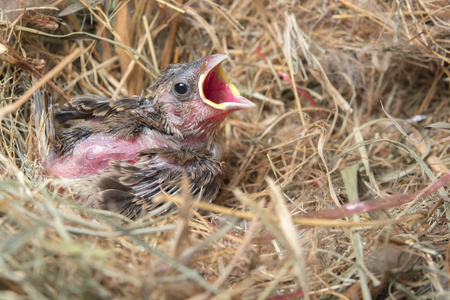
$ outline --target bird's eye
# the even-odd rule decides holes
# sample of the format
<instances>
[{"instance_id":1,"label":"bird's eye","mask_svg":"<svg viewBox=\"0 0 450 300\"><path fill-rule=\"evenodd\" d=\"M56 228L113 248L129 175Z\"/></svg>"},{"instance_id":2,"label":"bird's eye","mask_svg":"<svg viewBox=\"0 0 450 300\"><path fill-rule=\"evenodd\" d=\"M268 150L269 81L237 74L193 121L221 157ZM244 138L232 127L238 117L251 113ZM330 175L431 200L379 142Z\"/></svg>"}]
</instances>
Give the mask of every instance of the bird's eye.
<instances>
[{"instance_id":1,"label":"bird's eye","mask_svg":"<svg viewBox=\"0 0 450 300\"><path fill-rule=\"evenodd\" d=\"M188 88L187 84L183 83L179 82L181 83L178 83L174 85L174 89L177 94L182 95L186 94L188 90Z\"/></svg>"}]
</instances>

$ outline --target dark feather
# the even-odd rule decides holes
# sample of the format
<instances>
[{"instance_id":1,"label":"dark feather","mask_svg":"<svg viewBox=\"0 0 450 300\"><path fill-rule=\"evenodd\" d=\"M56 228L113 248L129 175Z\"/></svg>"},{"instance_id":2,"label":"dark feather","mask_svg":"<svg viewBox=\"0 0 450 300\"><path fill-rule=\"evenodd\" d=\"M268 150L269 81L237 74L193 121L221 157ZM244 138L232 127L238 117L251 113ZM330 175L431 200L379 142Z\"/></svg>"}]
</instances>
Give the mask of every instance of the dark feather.
<instances>
[{"instance_id":1,"label":"dark feather","mask_svg":"<svg viewBox=\"0 0 450 300\"><path fill-rule=\"evenodd\" d=\"M140 214L140 210L136 210L134 206L134 194L120 191L113 189L109 189L101 192L99 196L103 199L108 199L109 201L103 203L103 208L113 211L115 211L129 217L134 217L135 212L136 213Z\"/></svg>"},{"instance_id":2,"label":"dark feather","mask_svg":"<svg viewBox=\"0 0 450 300\"><path fill-rule=\"evenodd\" d=\"M56 137L52 140L52 144L53 148L57 153L62 155L71 153L77 143L82 140L90 136L92 133L88 128L81 126L79 127L75 127L68 129L64 129L57 132Z\"/></svg>"},{"instance_id":3,"label":"dark feather","mask_svg":"<svg viewBox=\"0 0 450 300\"><path fill-rule=\"evenodd\" d=\"M127 192L129 192L133 190L129 187L124 185L117 181L117 178L113 178L108 176L105 176L101 177L98 183L99 188L102 190L117 190Z\"/></svg>"},{"instance_id":4,"label":"dark feather","mask_svg":"<svg viewBox=\"0 0 450 300\"><path fill-rule=\"evenodd\" d=\"M64 123L72 120L83 119L89 119L99 117L103 117L118 113L128 109L132 110L138 108L141 101L141 98L129 98L118 100L109 99L107 98L94 95L84 95L80 96L77 96L71 99L70 104L56 112L55 119L60 123ZM74 118L68 118L71 114Z\"/></svg>"},{"instance_id":5,"label":"dark feather","mask_svg":"<svg viewBox=\"0 0 450 300\"><path fill-rule=\"evenodd\" d=\"M74 97L68 106L57 111L54 116L56 121L63 124L74 121L82 120L68 127L61 127L57 133L52 146L59 155L68 155L77 143L93 134L99 133L113 135L117 138L124 138L128 140L132 140L146 128L154 130L170 135L174 133L162 121L163 115L154 111L150 99L146 98L130 98L118 100L109 99L93 95L87 95ZM97 119L94 121L88 121L91 119Z\"/></svg>"},{"instance_id":6,"label":"dark feather","mask_svg":"<svg viewBox=\"0 0 450 300\"><path fill-rule=\"evenodd\" d=\"M169 194L174 194L181 189L183 176L187 175L190 183L190 191L195 198L212 201L218 193L220 186L220 176L222 172L219 162L213 159L208 151L185 149L180 150L165 148L157 148L141 151L141 159L134 165L114 161L110 163L110 170L105 172L101 177L99 187L104 190L100 193L100 201L104 203L104 207L120 212L130 218L155 208L157 205L150 200L163 191ZM121 197L114 195L115 190ZM135 195L130 202L130 195ZM127 189L127 195L122 193Z\"/></svg>"}]
</instances>

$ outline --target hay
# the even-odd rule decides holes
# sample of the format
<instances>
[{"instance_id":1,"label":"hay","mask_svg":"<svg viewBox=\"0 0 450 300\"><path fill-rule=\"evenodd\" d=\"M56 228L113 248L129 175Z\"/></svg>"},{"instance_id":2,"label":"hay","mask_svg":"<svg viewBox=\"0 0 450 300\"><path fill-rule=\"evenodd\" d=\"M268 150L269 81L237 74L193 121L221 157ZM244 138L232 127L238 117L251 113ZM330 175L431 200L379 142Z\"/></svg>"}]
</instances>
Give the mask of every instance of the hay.
<instances>
[{"instance_id":1,"label":"hay","mask_svg":"<svg viewBox=\"0 0 450 300\"><path fill-rule=\"evenodd\" d=\"M450 8L447 1L353 1L349 0L288 2L276 1L84 1L0 0L0 114L1 118L0 189L0 299L269 299L328 298L351 299L429 299L449 297L449 213L448 199L450 96ZM230 54L224 70L243 95L258 103L258 109L229 116L222 129L226 146L224 186L214 204L188 202L188 195L159 200L178 204L180 209L157 216L157 212L135 222L109 212L78 207L64 181L42 177L31 105L32 89L47 87L56 106L65 103L71 96L92 93L108 97L138 96L168 63L192 60L213 53ZM191 210L192 206L208 211L205 215ZM58 194L61 185L67 192Z\"/></svg>"}]
</instances>

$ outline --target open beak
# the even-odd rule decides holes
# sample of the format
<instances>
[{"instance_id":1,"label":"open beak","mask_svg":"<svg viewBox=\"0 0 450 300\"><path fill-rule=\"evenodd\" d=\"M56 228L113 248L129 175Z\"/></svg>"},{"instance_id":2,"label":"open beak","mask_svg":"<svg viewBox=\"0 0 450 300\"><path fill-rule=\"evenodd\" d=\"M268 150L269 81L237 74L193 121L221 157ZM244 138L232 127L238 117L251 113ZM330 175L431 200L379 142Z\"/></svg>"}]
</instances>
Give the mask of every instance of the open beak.
<instances>
[{"instance_id":1,"label":"open beak","mask_svg":"<svg viewBox=\"0 0 450 300\"><path fill-rule=\"evenodd\" d=\"M237 89L228 79L220 65L229 56L222 54L214 54L203 59L202 72L200 76L198 89L203 102L218 110L231 111L247 109L255 107L255 104L247 99L241 96Z\"/></svg>"}]
</instances>

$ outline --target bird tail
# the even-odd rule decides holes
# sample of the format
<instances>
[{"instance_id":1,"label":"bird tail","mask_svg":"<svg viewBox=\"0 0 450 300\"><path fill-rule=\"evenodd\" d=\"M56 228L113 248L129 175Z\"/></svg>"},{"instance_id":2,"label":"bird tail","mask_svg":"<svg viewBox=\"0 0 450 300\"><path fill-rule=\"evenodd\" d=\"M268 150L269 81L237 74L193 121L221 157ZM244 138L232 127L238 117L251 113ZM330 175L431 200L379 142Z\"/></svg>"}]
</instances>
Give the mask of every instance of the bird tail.
<instances>
[{"instance_id":1,"label":"bird tail","mask_svg":"<svg viewBox=\"0 0 450 300\"><path fill-rule=\"evenodd\" d=\"M33 94L34 102L35 114L34 112L35 120L35 126L38 142L38 149L40 157L44 158L48 156L50 151L49 140L54 139L55 137L55 133L53 108L49 94L46 89L40 89Z\"/></svg>"}]
</instances>

